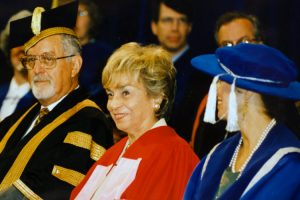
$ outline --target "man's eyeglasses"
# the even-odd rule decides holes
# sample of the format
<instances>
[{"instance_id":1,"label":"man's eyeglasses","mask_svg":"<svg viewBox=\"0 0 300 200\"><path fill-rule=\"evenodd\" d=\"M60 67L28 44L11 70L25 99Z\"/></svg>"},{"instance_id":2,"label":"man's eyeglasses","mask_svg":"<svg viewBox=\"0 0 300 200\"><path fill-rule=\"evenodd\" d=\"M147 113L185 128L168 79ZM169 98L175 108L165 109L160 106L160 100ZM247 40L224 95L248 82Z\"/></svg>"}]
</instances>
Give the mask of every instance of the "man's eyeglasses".
<instances>
[{"instance_id":1,"label":"man's eyeglasses","mask_svg":"<svg viewBox=\"0 0 300 200\"><path fill-rule=\"evenodd\" d=\"M87 10L82 10L81 12L79 9L77 15L82 17L83 16L87 16L89 14Z\"/></svg>"},{"instance_id":2,"label":"man's eyeglasses","mask_svg":"<svg viewBox=\"0 0 300 200\"><path fill-rule=\"evenodd\" d=\"M74 54L68 56L56 57L55 56L48 53L44 53L40 55L28 55L21 58L20 60L25 69L29 70L34 69L34 67L37 59L38 60L39 60L42 65L43 65L45 69L51 69L55 67L56 65L56 60L61 59L67 58L75 56Z\"/></svg>"},{"instance_id":3,"label":"man's eyeglasses","mask_svg":"<svg viewBox=\"0 0 300 200\"><path fill-rule=\"evenodd\" d=\"M235 42L233 41L223 41L220 45L220 47L231 47L237 45L241 43L251 43L253 44L260 43L260 41L254 38L251 38L243 37L241 38Z\"/></svg>"}]
</instances>

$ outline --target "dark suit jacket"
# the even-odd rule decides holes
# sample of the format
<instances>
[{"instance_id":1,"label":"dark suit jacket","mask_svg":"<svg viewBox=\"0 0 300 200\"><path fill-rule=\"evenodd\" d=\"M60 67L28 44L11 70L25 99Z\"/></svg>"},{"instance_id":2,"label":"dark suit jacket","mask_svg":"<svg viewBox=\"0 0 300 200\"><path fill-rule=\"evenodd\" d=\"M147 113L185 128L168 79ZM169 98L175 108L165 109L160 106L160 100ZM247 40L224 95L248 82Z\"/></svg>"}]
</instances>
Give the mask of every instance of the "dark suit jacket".
<instances>
[{"instance_id":1,"label":"dark suit jacket","mask_svg":"<svg viewBox=\"0 0 300 200\"><path fill-rule=\"evenodd\" d=\"M177 72L176 78L177 82L177 86L176 95L174 103L172 112L168 124L175 129L177 133L187 141L191 140L190 139L193 125L194 118L196 114L199 102L201 101L202 97L206 95L210 86L211 78L195 69L190 63L191 59L200 54L189 48L174 64L176 68Z\"/></svg>"}]
</instances>

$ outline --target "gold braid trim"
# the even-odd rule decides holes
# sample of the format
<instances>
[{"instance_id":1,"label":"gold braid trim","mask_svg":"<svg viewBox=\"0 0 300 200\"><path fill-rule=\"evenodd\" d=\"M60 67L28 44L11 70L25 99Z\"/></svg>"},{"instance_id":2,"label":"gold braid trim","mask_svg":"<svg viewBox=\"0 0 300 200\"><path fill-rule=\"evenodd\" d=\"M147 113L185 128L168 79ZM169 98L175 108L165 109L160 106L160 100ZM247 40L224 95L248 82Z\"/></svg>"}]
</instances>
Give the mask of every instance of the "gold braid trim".
<instances>
[{"instance_id":1,"label":"gold braid trim","mask_svg":"<svg viewBox=\"0 0 300 200\"><path fill-rule=\"evenodd\" d=\"M66 143L74 145L78 147L79 147L90 150L92 138L92 136L88 134L82 132L76 131L75 131L67 134L66 138L64 139L64 143Z\"/></svg>"},{"instance_id":2,"label":"gold braid trim","mask_svg":"<svg viewBox=\"0 0 300 200\"><path fill-rule=\"evenodd\" d=\"M28 187L27 186L26 184L19 179L17 181L12 184L24 195L24 196L30 200L42 200L42 198L40 197L35 193Z\"/></svg>"},{"instance_id":3,"label":"gold braid trim","mask_svg":"<svg viewBox=\"0 0 300 200\"><path fill-rule=\"evenodd\" d=\"M88 134L82 132L76 131L68 133L68 134L65 139L64 142L65 143L71 144L85 149L90 150L90 157L94 160L96 161L105 153L106 149L92 140L92 136Z\"/></svg>"},{"instance_id":4,"label":"gold braid trim","mask_svg":"<svg viewBox=\"0 0 300 200\"><path fill-rule=\"evenodd\" d=\"M77 39L77 36L75 32L71 29L66 27L51 27L53 28L49 28L42 31L38 34L32 37L29 41L24 44L24 51L25 53L33 46L41 40L49 36L59 34L65 34L75 36Z\"/></svg>"},{"instance_id":5,"label":"gold braid trim","mask_svg":"<svg viewBox=\"0 0 300 200\"><path fill-rule=\"evenodd\" d=\"M99 109L99 107L93 102L89 100L84 100L60 115L53 121L47 125L43 128L30 139L20 152L11 167L2 181L0 185L0 191L7 188L14 182L19 179L23 172L27 164L31 158L33 154L40 144L53 130L66 121L76 113L83 108L88 107L93 107Z\"/></svg>"},{"instance_id":6,"label":"gold braid trim","mask_svg":"<svg viewBox=\"0 0 300 200\"><path fill-rule=\"evenodd\" d=\"M53 8L51 9L55 8L59 6L59 0L52 0L51 8Z\"/></svg>"},{"instance_id":7,"label":"gold braid trim","mask_svg":"<svg viewBox=\"0 0 300 200\"><path fill-rule=\"evenodd\" d=\"M0 143L0 153L2 153L2 152L5 147L7 143L7 142L11 136L15 131L16 129L25 117L33 108L34 107L38 104L36 102L32 107L27 110L17 121L8 131L3 138Z\"/></svg>"},{"instance_id":8,"label":"gold braid trim","mask_svg":"<svg viewBox=\"0 0 300 200\"><path fill-rule=\"evenodd\" d=\"M66 168L60 166L54 165L52 172L52 175L57 178L74 186L77 186L83 179L85 175L81 173L74 170L73 170Z\"/></svg>"},{"instance_id":9,"label":"gold braid trim","mask_svg":"<svg viewBox=\"0 0 300 200\"><path fill-rule=\"evenodd\" d=\"M92 159L96 161L99 160L100 156L101 158L104 153L105 153L106 149L100 145L93 141L92 142L91 153L90 155Z\"/></svg>"}]
</instances>

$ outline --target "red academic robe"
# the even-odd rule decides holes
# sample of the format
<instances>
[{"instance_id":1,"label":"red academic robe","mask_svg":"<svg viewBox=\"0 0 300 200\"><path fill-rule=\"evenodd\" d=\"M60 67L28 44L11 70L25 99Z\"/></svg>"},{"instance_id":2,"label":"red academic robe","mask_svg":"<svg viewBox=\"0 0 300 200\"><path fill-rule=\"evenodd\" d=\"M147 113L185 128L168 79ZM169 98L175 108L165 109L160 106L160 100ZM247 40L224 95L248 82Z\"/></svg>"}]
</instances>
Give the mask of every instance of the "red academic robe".
<instances>
[{"instance_id":1,"label":"red academic robe","mask_svg":"<svg viewBox=\"0 0 300 200\"><path fill-rule=\"evenodd\" d=\"M89 193L95 193L95 188L86 190L90 178L90 185L96 185L95 181L100 178L99 171L107 170L102 178L104 181L118 166L120 162L116 164L118 160L125 159L130 162L132 161L137 163L136 168L137 171L125 176L131 176L131 180L122 190L119 197L115 195L113 198L128 199L132 200L135 199L150 199L171 200L182 199L186 185L192 172L199 160L190 147L183 139L179 137L173 129L167 126L159 126L161 127L154 128L146 132L125 151L123 155L119 158L125 146L128 138L127 137L123 139L118 143L109 149L92 167L84 179L72 192L71 199L87 199L87 197L78 195L83 193L82 190L89 191ZM122 180L120 180L116 186L110 188L113 190L121 184ZM118 179L121 175L114 176ZM127 165L124 170L127 171ZM97 188L103 183L101 182ZM107 167L111 165L114 167Z\"/></svg>"}]
</instances>

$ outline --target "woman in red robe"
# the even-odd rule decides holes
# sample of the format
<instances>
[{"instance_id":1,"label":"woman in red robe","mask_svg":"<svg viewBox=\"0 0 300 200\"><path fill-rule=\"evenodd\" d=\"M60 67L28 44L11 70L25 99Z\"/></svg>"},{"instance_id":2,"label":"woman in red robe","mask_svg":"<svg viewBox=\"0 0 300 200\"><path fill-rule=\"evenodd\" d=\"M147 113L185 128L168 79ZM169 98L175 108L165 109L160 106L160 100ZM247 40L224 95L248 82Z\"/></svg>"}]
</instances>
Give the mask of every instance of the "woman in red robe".
<instances>
[{"instance_id":1,"label":"woman in red robe","mask_svg":"<svg viewBox=\"0 0 300 200\"><path fill-rule=\"evenodd\" d=\"M170 56L166 51L159 47L151 46L141 46L136 43L128 43L119 48L110 58L104 69L102 76L103 85L107 92L108 96L108 100L107 107L118 129L127 133L129 136L124 138L107 151L92 167L82 182L72 192L71 199L158 199L182 199L185 187L192 172L199 160L187 143L181 138L176 133L172 128L168 126L164 117L168 114L174 99L176 84L175 80L176 72Z\"/></svg>"}]
</instances>

